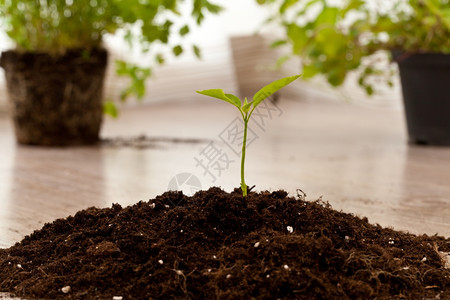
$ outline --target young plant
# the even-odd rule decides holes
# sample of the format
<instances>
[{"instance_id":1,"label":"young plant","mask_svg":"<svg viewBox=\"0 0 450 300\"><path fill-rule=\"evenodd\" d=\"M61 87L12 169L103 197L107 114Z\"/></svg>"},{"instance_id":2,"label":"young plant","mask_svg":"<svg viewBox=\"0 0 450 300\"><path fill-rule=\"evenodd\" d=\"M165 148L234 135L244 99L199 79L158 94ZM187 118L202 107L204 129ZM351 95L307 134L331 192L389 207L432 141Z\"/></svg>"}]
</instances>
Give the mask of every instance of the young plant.
<instances>
[{"instance_id":1,"label":"young plant","mask_svg":"<svg viewBox=\"0 0 450 300\"><path fill-rule=\"evenodd\" d=\"M243 197L247 197L247 186L245 182L244 170L245 164L246 151L247 135L248 123L255 108L263 101L277 91L299 78L301 75L286 77L273 82L265 86L261 89L253 96L253 100L249 103L246 96L243 103L238 97L232 94L227 94L221 89L212 89L200 91L197 91L197 93L219 99L227 102L237 107L242 117L244 124L244 132L241 156L241 186Z\"/></svg>"}]
</instances>

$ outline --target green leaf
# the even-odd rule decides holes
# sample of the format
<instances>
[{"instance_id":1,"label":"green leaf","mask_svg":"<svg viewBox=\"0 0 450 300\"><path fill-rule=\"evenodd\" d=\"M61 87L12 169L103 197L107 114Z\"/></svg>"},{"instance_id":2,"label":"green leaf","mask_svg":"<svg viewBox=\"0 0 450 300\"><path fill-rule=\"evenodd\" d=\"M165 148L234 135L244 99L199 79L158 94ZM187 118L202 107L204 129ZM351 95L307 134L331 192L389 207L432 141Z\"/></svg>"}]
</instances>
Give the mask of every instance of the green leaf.
<instances>
[{"instance_id":1,"label":"green leaf","mask_svg":"<svg viewBox=\"0 0 450 300\"><path fill-rule=\"evenodd\" d=\"M186 25L184 26L179 30L179 34L182 36L183 36L187 35L190 31L189 27L190 26Z\"/></svg>"},{"instance_id":2,"label":"green leaf","mask_svg":"<svg viewBox=\"0 0 450 300\"><path fill-rule=\"evenodd\" d=\"M319 70L313 65L303 65L302 70L302 74L305 79L314 77L315 75L319 73Z\"/></svg>"},{"instance_id":3,"label":"green leaf","mask_svg":"<svg viewBox=\"0 0 450 300\"><path fill-rule=\"evenodd\" d=\"M202 57L201 55L201 51L199 47L195 45L192 46L193 50L193 51L195 55L198 59L201 59Z\"/></svg>"},{"instance_id":4,"label":"green leaf","mask_svg":"<svg viewBox=\"0 0 450 300\"><path fill-rule=\"evenodd\" d=\"M340 12L339 8L335 7L324 7L322 11L318 16L315 21L316 26L318 27L324 25L332 25L336 24L337 18Z\"/></svg>"},{"instance_id":5,"label":"green leaf","mask_svg":"<svg viewBox=\"0 0 450 300\"><path fill-rule=\"evenodd\" d=\"M284 0L283 4L281 5L279 10L280 12L280 14L282 14L291 6L297 3L299 1L297 0Z\"/></svg>"},{"instance_id":6,"label":"green leaf","mask_svg":"<svg viewBox=\"0 0 450 300\"><path fill-rule=\"evenodd\" d=\"M256 93L253 98L253 107L256 108L256 106L260 104L261 102L274 93L292 82L299 78L302 75L296 75L294 76L286 77L275 81L265 86Z\"/></svg>"},{"instance_id":7,"label":"green leaf","mask_svg":"<svg viewBox=\"0 0 450 300\"><path fill-rule=\"evenodd\" d=\"M252 103L248 103L248 101L247 97L245 97L244 104L242 107L242 110L245 114L248 113L252 105Z\"/></svg>"},{"instance_id":8,"label":"green leaf","mask_svg":"<svg viewBox=\"0 0 450 300\"><path fill-rule=\"evenodd\" d=\"M236 96L232 94L227 94L229 93L225 94L227 98L231 99L233 102L234 103L238 104L239 108L241 105L241 100Z\"/></svg>"},{"instance_id":9,"label":"green leaf","mask_svg":"<svg viewBox=\"0 0 450 300\"><path fill-rule=\"evenodd\" d=\"M182 46L178 45L174 47L173 47L172 51L175 56L178 56L182 54L183 53L183 49Z\"/></svg>"},{"instance_id":10,"label":"green leaf","mask_svg":"<svg viewBox=\"0 0 450 300\"><path fill-rule=\"evenodd\" d=\"M122 92L120 97L123 102L130 96L134 94L138 99L142 99L145 94L145 82L152 74L152 69L150 68L141 67L122 61L116 61L116 71L117 75L122 76L126 76L130 77L131 81L130 85Z\"/></svg>"},{"instance_id":11,"label":"green leaf","mask_svg":"<svg viewBox=\"0 0 450 300\"><path fill-rule=\"evenodd\" d=\"M273 42L272 42L270 46L270 48L272 48L273 49L281 46L287 44L287 41L285 40L277 40Z\"/></svg>"},{"instance_id":12,"label":"green leaf","mask_svg":"<svg viewBox=\"0 0 450 300\"><path fill-rule=\"evenodd\" d=\"M116 74L119 76L124 76L129 74L130 73L129 69L129 65L124 61L120 60L116 60L115 62L116 66Z\"/></svg>"},{"instance_id":13,"label":"green leaf","mask_svg":"<svg viewBox=\"0 0 450 300\"><path fill-rule=\"evenodd\" d=\"M344 82L346 75L346 71L338 68L337 66L335 69L331 69L328 73L327 75L327 79L328 83L335 87L342 85L343 81Z\"/></svg>"},{"instance_id":14,"label":"green leaf","mask_svg":"<svg viewBox=\"0 0 450 300\"><path fill-rule=\"evenodd\" d=\"M132 30L128 30L125 35L124 38L125 41L131 49L133 46L133 35L131 31Z\"/></svg>"},{"instance_id":15,"label":"green leaf","mask_svg":"<svg viewBox=\"0 0 450 300\"><path fill-rule=\"evenodd\" d=\"M423 0L423 2L430 11L434 14L438 16L442 16L441 15L440 9L436 6L439 5L435 3L434 4L432 0Z\"/></svg>"},{"instance_id":16,"label":"green leaf","mask_svg":"<svg viewBox=\"0 0 450 300\"><path fill-rule=\"evenodd\" d=\"M129 96L131 96L134 92L132 86L128 86L127 88L121 91L120 96L120 100L123 102L125 102Z\"/></svg>"},{"instance_id":17,"label":"green leaf","mask_svg":"<svg viewBox=\"0 0 450 300\"><path fill-rule=\"evenodd\" d=\"M368 86L365 86L366 93L370 96L374 94L374 90L372 86L370 85L366 85Z\"/></svg>"},{"instance_id":18,"label":"green leaf","mask_svg":"<svg viewBox=\"0 0 450 300\"><path fill-rule=\"evenodd\" d=\"M205 0L204 0L204 4L206 9L211 13L216 14L220 12L224 9L223 7L215 4L213 4Z\"/></svg>"},{"instance_id":19,"label":"green leaf","mask_svg":"<svg viewBox=\"0 0 450 300\"><path fill-rule=\"evenodd\" d=\"M208 89L210 90L197 91L197 93L215 98L225 101L239 108L241 107L241 102L238 97L232 98L227 97L223 90L221 89Z\"/></svg>"},{"instance_id":20,"label":"green leaf","mask_svg":"<svg viewBox=\"0 0 450 300\"><path fill-rule=\"evenodd\" d=\"M161 65L165 63L165 59L163 55L161 54L157 54L155 58L157 63Z\"/></svg>"},{"instance_id":21,"label":"green leaf","mask_svg":"<svg viewBox=\"0 0 450 300\"><path fill-rule=\"evenodd\" d=\"M306 32L305 28L299 26L295 24L290 24L287 29L287 35L292 43L293 44L293 48L292 52L297 55L301 54L308 42L308 36Z\"/></svg>"},{"instance_id":22,"label":"green leaf","mask_svg":"<svg viewBox=\"0 0 450 300\"><path fill-rule=\"evenodd\" d=\"M277 69L280 69L284 64L285 63L291 58L291 55L287 54L288 55L284 55L278 58L276 62L276 65L275 65Z\"/></svg>"},{"instance_id":23,"label":"green leaf","mask_svg":"<svg viewBox=\"0 0 450 300\"><path fill-rule=\"evenodd\" d=\"M321 49L327 57L336 57L342 49L346 48L346 43L347 41L345 36L344 36L333 28L327 27L320 30L317 34L316 41L319 45L320 42Z\"/></svg>"},{"instance_id":24,"label":"green leaf","mask_svg":"<svg viewBox=\"0 0 450 300\"><path fill-rule=\"evenodd\" d=\"M118 117L118 111L116 106L115 103L109 100L103 103L103 113L104 113L111 116L111 117L116 118Z\"/></svg>"},{"instance_id":25,"label":"green leaf","mask_svg":"<svg viewBox=\"0 0 450 300\"><path fill-rule=\"evenodd\" d=\"M136 79L138 80L134 80L132 84L132 88L138 100L142 100L142 99L145 94L145 81L140 79Z\"/></svg>"}]
</instances>

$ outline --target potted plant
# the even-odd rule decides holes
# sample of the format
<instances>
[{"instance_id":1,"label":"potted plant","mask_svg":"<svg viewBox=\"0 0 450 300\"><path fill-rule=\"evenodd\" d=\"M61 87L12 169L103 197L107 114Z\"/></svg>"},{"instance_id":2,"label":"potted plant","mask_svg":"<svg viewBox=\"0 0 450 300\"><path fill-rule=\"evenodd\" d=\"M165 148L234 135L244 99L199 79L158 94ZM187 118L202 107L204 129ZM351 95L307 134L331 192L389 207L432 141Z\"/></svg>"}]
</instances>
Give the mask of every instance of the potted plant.
<instances>
[{"instance_id":1,"label":"potted plant","mask_svg":"<svg viewBox=\"0 0 450 300\"><path fill-rule=\"evenodd\" d=\"M258 0L258 4L275 6L277 13L271 20L282 25L285 31L285 37L273 43L274 47L289 44L291 48L290 54L302 57L303 78L309 78L322 74L332 86L340 86L351 71L359 72L358 83L370 95L377 91L377 85L385 83L392 86L392 76L396 73L394 68L383 65L383 52L388 54L399 67L410 143L450 145L450 96L448 84L450 80L450 4L448 0L414 0L383 2L381 6L376 7L367 1L357 0L345 0L341 6L331 5L325 0Z\"/></svg>"},{"instance_id":2,"label":"potted plant","mask_svg":"<svg viewBox=\"0 0 450 300\"><path fill-rule=\"evenodd\" d=\"M103 37L108 34L116 34L119 30L130 45L137 44L144 53L149 52L154 43L172 47L173 54L177 56L183 52L183 45L173 44L171 37L175 35L183 37L190 32L190 18L182 26L174 25L174 20L186 17L177 10L182 0L151 1L123 0L62 1L54 0L39 1L31 0L20 1L0 0L0 12L3 28L16 45L15 49L2 53L1 64L5 71L17 141L22 144L59 145L93 144L98 141L103 112L102 105L102 93L105 70L107 63L107 53L103 46ZM150 74L149 68L138 67L120 61L117 65L119 75L130 75L132 82L122 95L122 99L132 94L142 97L144 93L144 81ZM209 2L196 0L192 4L192 20L200 24L204 18L204 12L217 13L221 8ZM152 53L159 64L165 60L161 54ZM109 102L105 110L114 113L114 108ZM199 49L194 45L194 52L199 56Z\"/></svg>"}]
</instances>

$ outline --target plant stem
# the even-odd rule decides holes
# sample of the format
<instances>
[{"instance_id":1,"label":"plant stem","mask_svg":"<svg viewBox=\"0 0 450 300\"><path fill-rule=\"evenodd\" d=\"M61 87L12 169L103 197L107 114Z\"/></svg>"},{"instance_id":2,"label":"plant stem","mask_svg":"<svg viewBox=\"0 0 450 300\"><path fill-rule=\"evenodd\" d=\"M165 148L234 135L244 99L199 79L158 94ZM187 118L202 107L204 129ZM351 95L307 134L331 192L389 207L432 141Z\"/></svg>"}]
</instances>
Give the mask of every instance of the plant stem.
<instances>
[{"instance_id":1,"label":"plant stem","mask_svg":"<svg viewBox=\"0 0 450 300\"><path fill-rule=\"evenodd\" d=\"M241 187L243 195L243 197L246 197L247 195L247 186L245 182L244 173L245 160L246 152L247 129L248 125L248 118L244 118L244 133L242 149L241 164Z\"/></svg>"}]
</instances>

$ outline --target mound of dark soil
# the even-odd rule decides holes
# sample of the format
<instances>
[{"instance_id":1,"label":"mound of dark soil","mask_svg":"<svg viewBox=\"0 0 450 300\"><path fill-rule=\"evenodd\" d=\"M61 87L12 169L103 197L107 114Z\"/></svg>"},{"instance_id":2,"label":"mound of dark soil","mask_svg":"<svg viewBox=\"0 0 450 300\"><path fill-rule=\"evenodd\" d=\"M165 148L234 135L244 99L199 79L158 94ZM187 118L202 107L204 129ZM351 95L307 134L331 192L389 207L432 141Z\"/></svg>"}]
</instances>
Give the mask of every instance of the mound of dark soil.
<instances>
[{"instance_id":1,"label":"mound of dark soil","mask_svg":"<svg viewBox=\"0 0 450 300\"><path fill-rule=\"evenodd\" d=\"M251 193L245 201L238 190L228 194L217 187L188 197L179 192L168 192L148 202L140 202L132 206L123 208L118 204L106 209L89 208L67 218L54 221L10 248L0 250L0 291L11 292L22 297L45 298L157 299L251 299L418 299L429 298L450 299L450 271L446 255L450 250L450 240L435 236L416 236L369 224L367 220L333 210L325 203L318 201L310 202L288 196L284 191Z\"/></svg>"}]
</instances>

